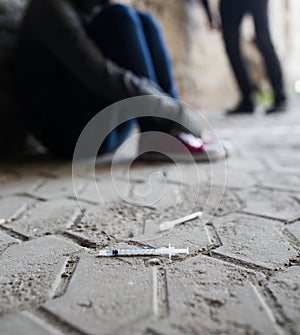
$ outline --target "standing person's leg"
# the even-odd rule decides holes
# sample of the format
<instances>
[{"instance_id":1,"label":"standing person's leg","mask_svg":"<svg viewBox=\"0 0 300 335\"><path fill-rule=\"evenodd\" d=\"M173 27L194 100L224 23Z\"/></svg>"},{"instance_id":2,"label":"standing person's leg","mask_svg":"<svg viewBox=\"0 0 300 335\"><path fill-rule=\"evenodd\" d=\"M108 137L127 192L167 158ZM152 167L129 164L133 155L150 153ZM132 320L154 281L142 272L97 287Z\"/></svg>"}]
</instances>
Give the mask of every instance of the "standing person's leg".
<instances>
[{"instance_id":1,"label":"standing person's leg","mask_svg":"<svg viewBox=\"0 0 300 335\"><path fill-rule=\"evenodd\" d=\"M286 100L285 94L284 92L283 77L280 63L272 42L269 26L268 7L268 0L252 0L251 6L254 19L256 34L257 45L260 50L264 60L266 70L269 77L274 92L275 100L275 105L280 104Z\"/></svg>"},{"instance_id":2,"label":"standing person's leg","mask_svg":"<svg viewBox=\"0 0 300 335\"><path fill-rule=\"evenodd\" d=\"M240 29L242 20L247 11L247 7L242 1L238 0L234 1L230 0L222 0L220 6L220 11L222 22L223 39L225 44L226 51L234 74L242 96L242 100L239 106L230 113L249 112L253 112L253 105L251 97L252 91L252 86L241 54L240 41Z\"/></svg>"}]
</instances>

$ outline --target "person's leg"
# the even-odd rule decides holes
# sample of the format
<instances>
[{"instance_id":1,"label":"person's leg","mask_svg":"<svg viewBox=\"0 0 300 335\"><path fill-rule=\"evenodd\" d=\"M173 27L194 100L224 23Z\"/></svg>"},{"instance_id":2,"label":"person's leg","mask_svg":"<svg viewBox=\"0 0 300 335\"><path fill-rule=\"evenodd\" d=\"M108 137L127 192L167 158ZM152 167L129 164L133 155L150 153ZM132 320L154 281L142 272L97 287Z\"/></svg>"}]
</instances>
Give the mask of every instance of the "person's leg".
<instances>
[{"instance_id":1,"label":"person's leg","mask_svg":"<svg viewBox=\"0 0 300 335\"><path fill-rule=\"evenodd\" d=\"M143 12L138 14L142 23L144 32L152 60L158 83L163 90L168 93L171 97L175 98L179 97L177 90L173 73L171 57L170 57L168 49L163 37L163 34L159 25L152 15Z\"/></svg>"},{"instance_id":2,"label":"person's leg","mask_svg":"<svg viewBox=\"0 0 300 335\"><path fill-rule=\"evenodd\" d=\"M177 96L168 55L160 32L157 26L152 19L151 26L147 17L148 22L144 25L140 15L133 9L127 6L119 4L109 4L95 18L87 29L90 36L105 55L119 65L131 71L137 75L145 77L149 79L159 86L174 98ZM151 130L164 131L180 126L171 121L167 123L160 118L144 117L137 120L142 132ZM158 49L154 51L154 42ZM143 27L147 25L147 32ZM159 74L159 70L164 71Z\"/></svg>"},{"instance_id":3,"label":"person's leg","mask_svg":"<svg viewBox=\"0 0 300 335\"><path fill-rule=\"evenodd\" d=\"M251 83L241 54L240 41L240 29L242 20L247 10L246 6L239 0L234 1L230 0L221 0L220 11L222 23L223 38L227 54L234 74L242 96L242 100L247 104L251 105L252 84Z\"/></svg>"},{"instance_id":4,"label":"person's leg","mask_svg":"<svg viewBox=\"0 0 300 335\"><path fill-rule=\"evenodd\" d=\"M144 33L141 21L136 11L130 7L120 4L109 4L98 14L87 28L88 34L96 44L105 56L109 58L120 66L133 72L137 75L146 77L156 83L158 82L152 60L150 51Z\"/></svg>"},{"instance_id":5,"label":"person's leg","mask_svg":"<svg viewBox=\"0 0 300 335\"><path fill-rule=\"evenodd\" d=\"M256 39L258 47L260 50L264 60L266 70L273 88L275 97L275 102L280 102L285 99L283 80L283 77L280 63L272 42L271 37L269 26L268 7L268 0L252 0L251 8L253 15L256 33Z\"/></svg>"}]
</instances>

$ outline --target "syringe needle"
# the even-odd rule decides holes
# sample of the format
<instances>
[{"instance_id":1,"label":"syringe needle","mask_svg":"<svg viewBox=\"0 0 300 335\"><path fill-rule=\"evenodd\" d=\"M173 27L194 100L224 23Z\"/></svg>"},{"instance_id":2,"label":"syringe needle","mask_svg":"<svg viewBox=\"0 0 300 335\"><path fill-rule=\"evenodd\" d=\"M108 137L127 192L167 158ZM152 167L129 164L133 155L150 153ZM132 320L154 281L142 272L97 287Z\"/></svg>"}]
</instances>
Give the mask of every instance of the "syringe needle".
<instances>
[{"instance_id":1,"label":"syringe needle","mask_svg":"<svg viewBox=\"0 0 300 335\"><path fill-rule=\"evenodd\" d=\"M154 248L132 248L108 249L100 250L98 256L110 257L111 256L116 256L120 257L125 256L159 256L168 255L170 259L172 256L176 256L184 254L187 255L189 254L189 248L179 248L171 247L171 245L168 246L170 247Z\"/></svg>"}]
</instances>

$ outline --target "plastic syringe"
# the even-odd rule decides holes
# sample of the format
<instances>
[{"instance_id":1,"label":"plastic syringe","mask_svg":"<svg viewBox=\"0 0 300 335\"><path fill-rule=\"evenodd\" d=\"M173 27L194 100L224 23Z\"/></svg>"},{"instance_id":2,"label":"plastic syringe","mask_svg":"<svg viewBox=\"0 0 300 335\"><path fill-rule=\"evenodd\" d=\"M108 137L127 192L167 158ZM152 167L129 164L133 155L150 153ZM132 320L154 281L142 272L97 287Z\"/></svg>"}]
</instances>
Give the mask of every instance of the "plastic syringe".
<instances>
[{"instance_id":1,"label":"plastic syringe","mask_svg":"<svg viewBox=\"0 0 300 335\"><path fill-rule=\"evenodd\" d=\"M101 256L108 257L112 256L116 257L129 256L127 257L134 256L162 256L167 255L171 259L172 256L178 256L182 254L187 255L189 254L189 248L176 248L169 245L169 247L153 248L132 248L108 249L100 250L98 255Z\"/></svg>"}]
</instances>

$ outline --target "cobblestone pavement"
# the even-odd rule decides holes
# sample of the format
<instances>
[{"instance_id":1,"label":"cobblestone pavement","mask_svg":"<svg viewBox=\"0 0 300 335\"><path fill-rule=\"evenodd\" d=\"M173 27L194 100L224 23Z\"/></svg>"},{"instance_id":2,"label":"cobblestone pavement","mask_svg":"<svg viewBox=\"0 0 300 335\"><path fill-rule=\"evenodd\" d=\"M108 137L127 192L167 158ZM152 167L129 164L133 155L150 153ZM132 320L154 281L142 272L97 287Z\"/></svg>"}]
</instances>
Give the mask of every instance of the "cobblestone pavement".
<instances>
[{"instance_id":1,"label":"cobblestone pavement","mask_svg":"<svg viewBox=\"0 0 300 335\"><path fill-rule=\"evenodd\" d=\"M149 164L138 162L132 165L128 183L126 165L122 160L113 168L117 186L112 183L110 165L104 162L96 165L95 181L84 171L76 180L76 189L80 204L76 200L72 183L71 164L67 162L54 162L42 157L29 159L21 163L1 163L0 172L0 335L59 335L141 334L145 335L184 334L300 334L300 113L300 101L294 100L288 113L269 117L265 116L226 118L220 113L207 113L207 117L221 138L230 139L235 149L227 162L227 181L223 198L214 216L207 221L199 219L188 222L166 232L149 235L145 232L145 222L161 222L182 216L193 210L206 209L208 213L213 213L213 206L205 203L211 189L217 194L223 194L222 181L212 177L209 164L198 164L201 185L195 182L194 167L188 164ZM170 243L177 247L190 247L190 256L177 259L143 257L139 258L99 258L96 253L102 248L142 246L166 246ZM147 203L151 202L152 206L141 206L141 199ZM101 198L94 186L96 182L100 190ZM220 161L214 165L223 169ZM149 192L148 180L150 175L151 187Z\"/></svg>"}]
</instances>

